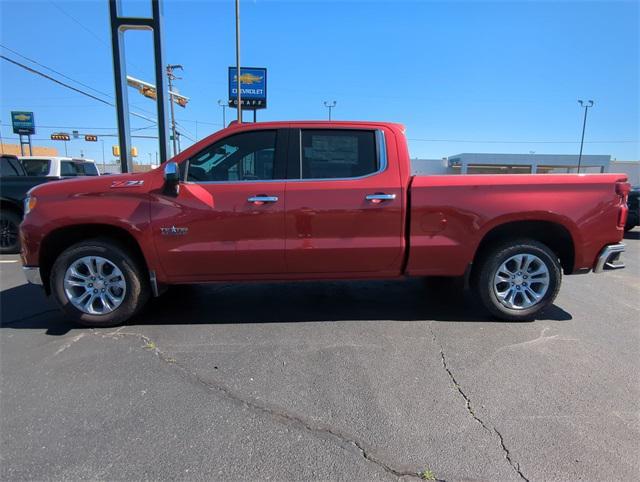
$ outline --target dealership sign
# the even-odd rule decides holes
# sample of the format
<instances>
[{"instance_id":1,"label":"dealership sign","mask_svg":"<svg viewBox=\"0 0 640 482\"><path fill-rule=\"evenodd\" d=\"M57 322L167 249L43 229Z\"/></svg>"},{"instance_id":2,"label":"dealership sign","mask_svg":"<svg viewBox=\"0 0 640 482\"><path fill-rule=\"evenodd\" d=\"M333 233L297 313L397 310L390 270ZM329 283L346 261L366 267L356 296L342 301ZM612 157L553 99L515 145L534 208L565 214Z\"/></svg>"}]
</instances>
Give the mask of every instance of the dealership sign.
<instances>
[{"instance_id":1,"label":"dealership sign","mask_svg":"<svg viewBox=\"0 0 640 482\"><path fill-rule=\"evenodd\" d=\"M13 130L14 134L28 135L35 134L35 124L33 112L19 111L12 111L11 115Z\"/></svg>"},{"instance_id":2,"label":"dealership sign","mask_svg":"<svg viewBox=\"0 0 640 482\"><path fill-rule=\"evenodd\" d=\"M260 68L240 67L240 84L242 109L249 110L263 109L267 107L267 73L266 68ZM228 72L229 98L229 107L237 107L238 88L237 67L229 67Z\"/></svg>"}]
</instances>

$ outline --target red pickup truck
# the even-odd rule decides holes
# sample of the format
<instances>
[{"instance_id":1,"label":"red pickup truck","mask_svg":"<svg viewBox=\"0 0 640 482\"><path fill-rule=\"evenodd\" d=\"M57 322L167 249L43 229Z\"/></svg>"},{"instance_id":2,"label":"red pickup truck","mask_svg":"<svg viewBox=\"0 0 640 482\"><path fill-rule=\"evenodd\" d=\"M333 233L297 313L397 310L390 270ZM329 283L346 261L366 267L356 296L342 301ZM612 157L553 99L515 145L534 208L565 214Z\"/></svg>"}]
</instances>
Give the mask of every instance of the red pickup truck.
<instances>
[{"instance_id":1,"label":"red pickup truck","mask_svg":"<svg viewBox=\"0 0 640 482\"><path fill-rule=\"evenodd\" d=\"M43 284L73 321L90 326L108 326L124 322L141 309L150 296L157 296L170 284L267 280L375 279L411 276L466 277L488 310L496 317L511 320L530 319L555 300L561 281L561 275L620 268L629 185L623 174L571 175L468 175L412 176L404 129L400 124L377 122L311 122L233 124L192 146L158 168L147 173L79 179L41 185L32 190L26 202L27 212L21 225L22 257L27 280Z\"/></svg>"}]
</instances>

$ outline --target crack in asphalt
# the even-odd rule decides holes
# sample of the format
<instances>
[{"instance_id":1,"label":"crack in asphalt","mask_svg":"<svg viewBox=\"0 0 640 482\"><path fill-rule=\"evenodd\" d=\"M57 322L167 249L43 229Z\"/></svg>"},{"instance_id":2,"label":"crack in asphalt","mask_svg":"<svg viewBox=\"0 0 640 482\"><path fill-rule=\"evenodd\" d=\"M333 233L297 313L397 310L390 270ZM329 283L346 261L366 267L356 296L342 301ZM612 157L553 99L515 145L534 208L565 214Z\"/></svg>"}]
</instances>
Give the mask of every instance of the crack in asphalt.
<instances>
[{"instance_id":1,"label":"crack in asphalt","mask_svg":"<svg viewBox=\"0 0 640 482\"><path fill-rule=\"evenodd\" d=\"M432 328L430 327L433 342L439 347L442 365L444 369L447 373L452 383L464 400L466 409L473 419L480 424L482 428L491 434L495 433L498 437L501 448L508 463L519 476L523 480L527 482L531 482L521 471L519 463L513 459L509 450L506 446L502 434L494 427L489 427L474 411L469 396L464 392L447 363L446 358L442 344L439 343Z\"/></svg>"},{"instance_id":2,"label":"crack in asphalt","mask_svg":"<svg viewBox=\"0 0 640 482\"><path fill-rule=\"evenodd\" d=\"M95 331L91 332L104 338L135 337L146 343L145 347L163 361L181 370L183 374L209 391L214 391L220 393L226 398L251 410L266 415L282 424L295 426L326 440L331 440L344 449L357 453L367 461L376 465L389 474L399 478L408 477L420 479L417 472L401 470L393 467L372 454L364 445L353 437L328 426L316 425L297 415L289 413L277 407L271 407L254 399L243 396L222 383L205 380L196 373L165 353L160 350L155 342L145 335L139 333L119 331L125 327L122 327L115 331L107 333Z\"/></svg>"}]
</instances>

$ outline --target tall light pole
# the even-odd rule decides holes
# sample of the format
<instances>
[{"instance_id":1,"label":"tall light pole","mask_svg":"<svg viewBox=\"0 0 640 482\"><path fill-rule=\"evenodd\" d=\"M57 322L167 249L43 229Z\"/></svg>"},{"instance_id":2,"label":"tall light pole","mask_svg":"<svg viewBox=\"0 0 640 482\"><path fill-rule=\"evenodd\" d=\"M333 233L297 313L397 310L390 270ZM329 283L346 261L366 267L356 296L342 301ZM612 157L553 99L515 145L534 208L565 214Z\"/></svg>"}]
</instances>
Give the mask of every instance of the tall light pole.
<instances>
[{"instance_id":1,"label":"tall light pole","mask_svg":"<svg viewBox=\"0 0 640 482\"><path fill-rule=\"evenodd\" d=\"M584 107L584 116L581 141L577 170L578 173L580 173L581 161L582 156L584 139L586 124L588 108L592 107L594 104L594 100L589 100L586 102L582 100L577 100L581 107Z\"/></svg>"},{"instance_id":2,"label":"tall light pole","mask_svg":"<svg viewBox=\"0 0 640 482\"><path fill-rule=\"evenodd\" d=\"M243 123L242 122L242 111L241 88L241 82L240 78L241 74L240 67L240 0L235 0L236 33L236 65L237 101L237 119L239 124Z\"/></svg>"},{"instance_id":3,"label":"tall light pole","mask_svg":"<svg viewBox=\"0 0 640 482\"><path fill-rule=\"evenodd\" d=\"M105 154L104 139L100 139L102 146L102 158L103 174L105 170L106 169L105 162Z\"/></svg>"},{"instance_id":4,"label":"tall light pole","mask_svg":"<svg viewBox=\"0 0 640 482\"><path fill-rule=\"evenodd\" d=\"M331 115L332 107L333 109L336 105L338 103L334 100L332 101L324 101L324 106L328 108L328 118L330 122L331 120Z\"/></svg>"},{"instance_id":5,"label":"tall light pole","mask_svg":"<svg viewBox=\"0 0 640 482\"><path fill-rule=\"evenodd\" d=\"M177 145L176 127L174 109L173 86L172 81L181 78L176 76L173 73L175 69L183 70L182 65L177 64L173 65L169 64L171 65L167 65L166 70L168 81L168 87L170 99L169 98L170 105L171 123L171 127L173 143L173 154L174 156L178 154Z\"/></svg>"},{"instance_id":6,"label":"tall light pole","mask_svg":"<svg viewBox=\"0 0 640 482\"><path fill-rule=\"evenodd\" d=\"M228 101L224 101L221 99L219 99L217 103L222 109L223 128L227 127L226 126L226 108L229 104L229 102Z\"/></svg>"}]
</instances>

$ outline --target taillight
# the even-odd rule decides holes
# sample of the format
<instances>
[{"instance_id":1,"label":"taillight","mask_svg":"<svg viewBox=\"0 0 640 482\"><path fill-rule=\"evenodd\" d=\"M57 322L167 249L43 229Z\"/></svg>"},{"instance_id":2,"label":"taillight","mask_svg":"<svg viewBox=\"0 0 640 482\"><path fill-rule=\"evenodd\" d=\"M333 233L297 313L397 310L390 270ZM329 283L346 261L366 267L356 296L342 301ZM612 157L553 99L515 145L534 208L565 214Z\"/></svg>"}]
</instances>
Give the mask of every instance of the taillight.
<instances>
[{"instance_id":1,"label":"taillight","mask_svg":"<svg viewBox=\"0 0 640 482\"><path fill-rule=\"evenodd\" d=\"M620 196L620 207L617 226L622 229L625 226L628 215L628 208L627 203L628 195L631 189L631 185L627 182L626 178L616 182L615 186L616 194Z\"/></svg>"},{"instance_id":2,"label":"taillight","mask_svg":"<svg viewBox=\"0 0 640 482\"><path fill-rule=\"evenodd\" d=\"M629 214L629 208L627 205L627 200L631 191L631 184L628 183L626 177L617 181L616 182L616 193L620 198L620 211L618 211L618 227L623 228L627 221L627 217Z\"/></svg>"},{"instance_id":3,"label":"taillight","mask_svg":"<svg viewBox=\"0 0 640 482\"><path fill-rule=\"evenodd\" d=\"M631 187L630 183L626 181L626 179L618 181L617 181L615 185L616 193L622 197L626 204L627 197L631 189Z\"/></svg>"}]
</instances>

